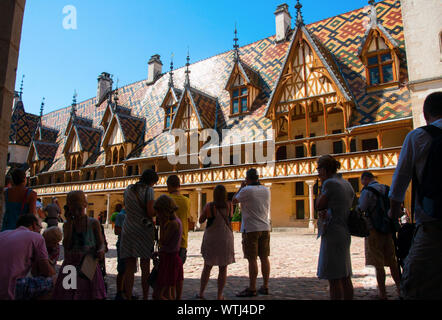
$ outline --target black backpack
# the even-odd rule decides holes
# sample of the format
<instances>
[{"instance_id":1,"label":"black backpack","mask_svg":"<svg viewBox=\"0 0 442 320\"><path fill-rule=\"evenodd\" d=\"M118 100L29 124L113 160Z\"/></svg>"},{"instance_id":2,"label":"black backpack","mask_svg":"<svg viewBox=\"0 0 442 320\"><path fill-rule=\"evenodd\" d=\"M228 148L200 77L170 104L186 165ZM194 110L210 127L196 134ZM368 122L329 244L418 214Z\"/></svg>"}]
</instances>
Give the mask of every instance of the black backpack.
<instances>
[{"instance_id":1,"label":"black backpack","mask_svg":"<svg viewBox=\"0 0 442 320\"><path fill-rule=\"evenodd\" d=\"M437 219L442 219L442 143L442 129L432 125L421 128L432 136L432 142L424 170L422 180L418 183L417 192L418 200L425 213L430 216Z\"/></svg>"},{"instance_id":2,"label":"black backpack","mask_svg":"<svg viewBox=\"0 0 442 320\"><path fill-rule=\"evenodd\" d=\"M377 199L376 207L374 212L367 214L375 230L381 233L387 234L394 233L398 231L400 227L398 221L394 221L388 217L388 212L390 208L389 190L390 190L389 186L385 185L385 191L383 194L374 188L369 186L365 187L363 190L367 190L375 194Z\"/></svg>"}]
</instances>

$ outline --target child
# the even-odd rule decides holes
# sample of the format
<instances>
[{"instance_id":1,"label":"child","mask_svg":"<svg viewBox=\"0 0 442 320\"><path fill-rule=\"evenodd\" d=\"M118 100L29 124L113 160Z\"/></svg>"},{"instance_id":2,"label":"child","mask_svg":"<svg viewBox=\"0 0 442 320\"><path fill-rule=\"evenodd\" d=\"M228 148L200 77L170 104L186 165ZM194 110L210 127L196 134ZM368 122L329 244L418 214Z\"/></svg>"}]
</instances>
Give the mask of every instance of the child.
<instances>
[{"instance_id":1,"label":"child","mask_svg":"<svg viewBox=\"0 0 442 320\"><path fill-rule=\"evenodd\" d=\"M45 240L48 254L49 261L51 265L55 269L56 264L58 260L60 251L60 246L59 244L63 237L61 229L58 227L54 226L49 228L48 228L43 232L43 236Z\"/></svg>"},{"instance_id":2,"label":"child","mask_svg":"<svg viewBox=\"0 0 442 320\"><path fill-rule=\"evenodd\" d=\"M157 282L153 295L154 299L163 300L172 300L174 295L177 301L181 299L183 279L183 264L179 254L182 236L182 223L175 213L178 208L174 201L166 195L163 195L155 201L154 206L155 212L161 228L160 237L160 247L159 251L160 261Z\"/></svg>"}]
</instances>

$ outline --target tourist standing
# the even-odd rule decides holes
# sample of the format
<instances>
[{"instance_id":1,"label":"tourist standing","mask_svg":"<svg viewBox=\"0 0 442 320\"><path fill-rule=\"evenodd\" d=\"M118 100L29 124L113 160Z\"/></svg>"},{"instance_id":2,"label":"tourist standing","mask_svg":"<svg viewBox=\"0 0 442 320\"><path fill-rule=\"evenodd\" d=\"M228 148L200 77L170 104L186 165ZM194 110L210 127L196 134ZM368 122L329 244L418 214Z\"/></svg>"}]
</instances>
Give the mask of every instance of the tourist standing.
<instances>
[{"instance_id":1,"label":"tourist standing","mask_svg":"<svg viewBox=\"0 0 442 320\"><path fill-rule=\"evenodd\" d=\"M386 208L382 205L384 196L388 190L387 186L377 182L373 174L367 171L362 173L361 182L364 187L360 194L359 203L359 209L367 215L370 233L365 240L365 252L366 266L375 266L379 293L379 298L386 301L387 297L385 284L386 276L384 266L390 267L391 275L397 287L397 291L399 292L400 279L399 268L397 263L393 238L393 233L392 224L387 216Z\"/></svg>"},{"instance_id":2,"label":"tourist standing","mask_svg":"<svg viewBox=\"0 0 442 320\"><path fill-rule=\"evenodd\" d=\"M58 200L55 196L54 198L53 196L51 204L47 205L44 210L47 214L45 221L47 223L48 227L58 226L59 218L59 217L61 213L61 209L59 205Z\"/></svg>"},{"instance_id":3,"label":"tourist standing","mask_svg":"<svg viewBox=\"0 0 442 320\"><path fill-rule=\"evenodd\" d=\"M123 205L119 203L115 207L115 212L111 214L110 220L112 225L112 229L116 228L115 227L115 221L116 217L121 211L123 209Z\"/></svg>"},{"instance_id":4,"label":"tourist standing","mask_svg":"<svg viewBox=\"0 0 442 320\"><path fill-rule=\"evenodd\" d=\"M181 299L183 280L183 264L179 254L182 238L182 223L175 213L179 209L174 201L167 195L162 195L154 202L154 207L158 221L160 225L159 254L159 259L158 276L155 287L154 296L155 300L173 300L175 295L176 301Z\"/></svg>"},{"instance_id":5,"label":"tourist standing","mask_svg":"<svg viewBox=\"0 0 442 320\"><path fill-rule=\"evenodd\" d=\"M319 218L323 221L328 221L327 225L324 231L322 232L317 274L318 278L328 280L330 287L330 296L331 300L349 300L353 299L353 287L351 279L352 271L350 253L351 236L347 224L348 217L352 206L355 193L350 183L337 174L337 171L340 167L340 163L331 156L327 155L319 158L317 168L322 185L321 193L317 199L316 204L319 214Z\"/></svg>"},{"instance_id":6,"label":"tourist standing","mask_svg":"<svg viewBox=\"0 0 442 320\"><path fill-rule=\"evenodd\" d=\"M36 204L37 196L36 192L26 187L27 181L25 170L20 169L15 169L12 173L13 186L5 190L4 197L5 195L5 213L3 217L2 227L1 231L8 230L15 230L19 216L30 213L36 215Z\"/></svg>"},{"instance_id":7,"label":"tourist standing","mask_svg":"<svg viewBox=\"0 0 442 320\"><path fill-rule=\"evenodd\" d=\"M436 92L429 95L424 102L423 113L428 126L416 129L409 133L404 141L396 169L394 174L390 191L391 209L391 217L397 219L402 216L401 205L404 200L410 182L413 178L413 186L416 190L412 197L416 201L412 202L414 216L416 220L416 230L410 250L404 262L404 268L401 280L401 297L405 299L442 299L442 218L442 205L431 205L436 201L441 201L441 181L440 168L441 158L433 158L432 154L441 156L440 144L438 149L434 149L433 143L441 139L442 133L442 92ZM427 192L429 187L436 197L427 197L423 202L423 197ZM436 167L426 169L429 158L433 160Z\"/></svg>"},{"instance_id":8,"label":"tourist standing","mask_svg":"<svg viewBox=\"0 0 442 320\"><path fill-rule=\"evenodd\" d=\"M140 258L140 264L142 276L143 299L147 301L149 294L149 288L148 279L150 272L150 260L153 253L155 236L153 220L155 213L153 208L154 198L154 192L153 187L157 182L159 178L155 171L149 169L144 171L139 182L126 188L124 195L124 203L126 212L126 216L121 235L120 259L125 259L124 287L126 299L131 299L134 280L134 273L136 269L137 259Z\"/></svg>"},{"instance_id":9,"label":"tourist standing","mask_svg":"<svg viewBox=\"0 0 442 320\"><path fill-rule=\"evenodd\" d=\"M65 214L67 217L67 221L63 226L63 235L64 259L61 270L67 265L71 265L81 269L81 264L86 255L92 255L97 260L94 277L90 281L87 277L77 276L77 289L65 289L63 285L63 280L66 275L62 272L59 273L54 290L53 300L101 300L106 298L105 286L103 276L98 261L104 259L105 247L99 222L95 219L91 218L86 215L86 210L88 203L85 195L83 191L71 191L67 196L67 211Z\"/></svg>"},{"instance_id":10,"label":"tourist standing","mask_svg":"<svg viewBox=\"0 0 442 320\"><path fill-rule=\"evenodd\" d=\"M270 200L270 190L266 187L260 184L258 174L256 169L249 169L246 174L246 180L242 183L241 187L234 197L232 203L234 204L241 203L242 220L241 229L243 241L243 247L244 257L248 260L249 268L249 287L238 293L237 297L252 297L257 295L256 284L258 269L257 257L259 257L261 262L261 268L263 279L263 284L257 292L264 295L269 294L268 285L270 273L270 263L269 259L270 251L270 232L271 228L269 220Z\"/></svg>"},{"instance_id":11,"label":"tourist standing","mask_svg":"<svg viewBox=\"0 0 442 320\"><path fill-rule=\"evenodd\" d=\"M218 185L214 190L213 196L214 201L206 205L200 217L199 222L201 224L207 220L208 222L204 233L201 251L204 261L204 267L202 272L200 290L198 298L204 299L204 292L210 277L210 273L213 266L219 266L218 283L218 289L217 300L224 300L223 291L226 283L227 273L227 266L235 262L234 251L234 238L231 226L231 222L233 211L233 206L227 199L227 193L224 185Z\"/></svg>"},{"instance_id":12,"label":"tourist standing","mask_svg":"<svg viewBox=\"0 0 442 320\"><path fill-rule=\"evenodd\" d=\"M190 199L181 194L180 191L181 186L179 177L176 175L170 175L167 180L167 185L169 196L174 201L178 208L176 214L181 221L183 230L182 235L182 239L179 252L179 255L182 260L183 264L185 264L187 258L188 236L188 222L190 215Z\"/></svg>"},{"instance_id":13,"label":"tourist standing","mask_svg":"<svg viewBox=\"0 0 442 320\"><path fill-rule=\"evenodd\" d=\"M124 283L125 263L125 259L121 259L120 249L121 245L121 234L124 223L126 216L126 212L123 208L116 217L115 222L115 227L114 232L117 237L116 247L117 251L117 271L116 284L117 292L114 300L124 300ZM136 273L136 268L133 272ZM132 297L133 300L136 297Z\"/></svg>"},{"instance_id":14,"label":"tourist standing","mask_svg":"<svg viewBox=\"0 0 442 320\"><path fill-rule=\"evenodd\" d=\"M41 226L36 216L31 214L26 214L19 217L17 223L17 228L14 230L8 230L0 233L0 300L26 300L35 299L47 294L53 289L53 281L51 276L55 274L55 271L50 264L44 238L40 234ZM32 268L35 272L34 277L27 277Z\"/></svg>"}]
</instances>

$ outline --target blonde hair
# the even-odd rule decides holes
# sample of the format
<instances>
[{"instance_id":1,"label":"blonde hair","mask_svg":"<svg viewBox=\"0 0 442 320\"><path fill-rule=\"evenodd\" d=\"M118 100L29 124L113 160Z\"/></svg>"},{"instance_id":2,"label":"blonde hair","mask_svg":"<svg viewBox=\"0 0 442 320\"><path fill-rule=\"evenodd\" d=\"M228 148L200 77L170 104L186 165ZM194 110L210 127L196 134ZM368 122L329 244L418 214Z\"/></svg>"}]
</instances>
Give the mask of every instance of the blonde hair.
<instances>
[{"instance_id":1,"label":"blonde hair","mask_svg":"<svg viewBox=\"0 0 442 320\"><path fill-rule=\"evenodd\" d=\"M153 206L156 211L161 215L165 215L166 217L170 219L170 218L174 217L175 213L178 209L177 205L173 199L166 195L162 195L155 201Z\"/></svg>"},{"instance_id":2,"label":"blonde hair","mask_svg":"<svg viewBox=\"0 0 442 320\"><path fill-rule=\"evenodd\" d=\"M71 216L78 216L83 214L84 213L84 209L86 208L88 204L85 193L84 192L80 190L81 191L72 191L68 193L67 198L66 204L68 208L70 217Z\"/></svg>"},{"instance_id":3,"label":"blonde hair","mask_svg":"<svg viewBox=\"0 0 442 320\"><path fill-rule=\"evenodd\" d=\"M49 242L58 243L62 240L63 236L62 232L60 228L56 226L52 226L54 227L50 227L45 230L42 235L44 238L46 243Z\"/></svg>"}]
</instances>

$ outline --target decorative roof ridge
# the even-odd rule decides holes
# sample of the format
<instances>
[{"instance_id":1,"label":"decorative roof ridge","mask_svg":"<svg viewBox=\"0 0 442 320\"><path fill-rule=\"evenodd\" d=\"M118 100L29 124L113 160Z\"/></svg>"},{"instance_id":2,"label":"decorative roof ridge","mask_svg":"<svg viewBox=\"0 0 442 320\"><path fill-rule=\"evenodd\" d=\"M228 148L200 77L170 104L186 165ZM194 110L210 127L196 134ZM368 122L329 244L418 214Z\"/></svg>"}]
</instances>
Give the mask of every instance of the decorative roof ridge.
<instances>
[{"instance_id":1,"label":"decorative roof ridge","mask_svg":"<svg viewBox=\"0 0 442 320\"><path fill-rule=\"evenodd\" d=\"M57 146L58 148L59 144L51 142L40 140L33 140L32 144L33 143L42 144L52 146Z\"/></svg>"},{"instance_id":2,"label":"decorative roof ridge","mask_svg":"<svg viewBox=\"0 0 442 320\"><path fill-rule=\"evenodd\" d=\"M190 86L189 89L189 91L194 91L196 93L206 97L210 99L214 100L214 102L218 101L218 98L216 97L214 97L194 87Z\"/></svg>"},{"instance_id":3,"label":"decorative roof ridge","mask_svg":"<svg viewBox=\"0 0 442 320\"><path fill-rule=\"evenodd\" d=\"M102 131L102 130L97 128L86 126L85 126L78 124L74 124L74 127L77 128L82 129L93 130L101 133Z\"/></svg>"},{"instance_id":4,"label":"decorative roof ridge","mask_svg":"<svg viewBox=\"0 0 442 320\"><path fill-rule=\"evenodd\" d=\"M116 113L115 116L124 118L131 119L139 121L144 121L144 118L137 117L132 115L128 115L123 113L124 114L120 113Z\"/></svg>"}]
</instances>

